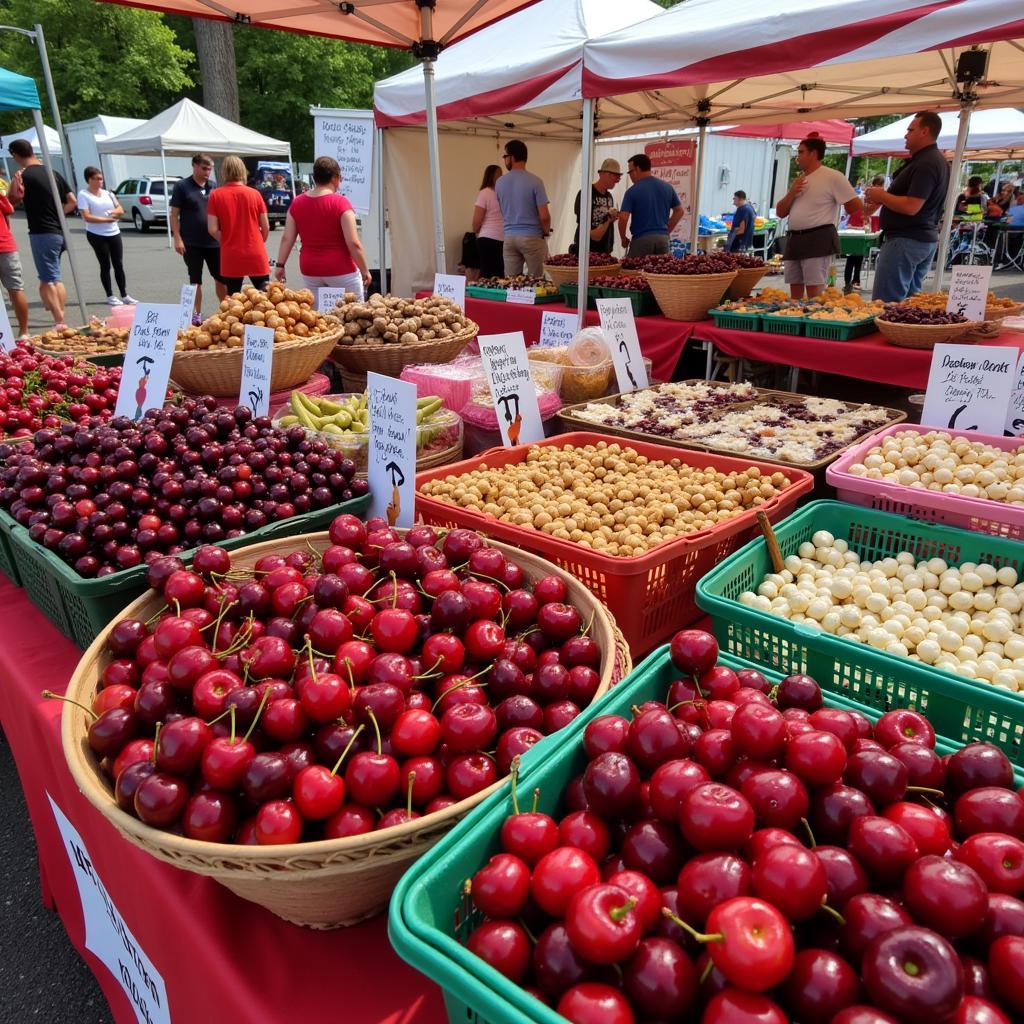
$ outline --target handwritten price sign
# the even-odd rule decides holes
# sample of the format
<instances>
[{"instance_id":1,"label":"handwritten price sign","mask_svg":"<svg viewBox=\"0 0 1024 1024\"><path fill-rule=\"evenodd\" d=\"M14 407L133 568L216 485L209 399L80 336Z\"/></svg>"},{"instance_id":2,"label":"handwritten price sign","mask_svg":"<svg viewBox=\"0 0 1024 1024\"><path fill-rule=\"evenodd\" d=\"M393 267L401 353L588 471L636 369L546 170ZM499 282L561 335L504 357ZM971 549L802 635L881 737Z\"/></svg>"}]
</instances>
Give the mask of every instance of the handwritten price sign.
<instances>
[{"instance_id":1,"label":"handwritten price sign","mask_svg":"<svg viewBox=\"0 0 1024 1024\"><path fill-rule=\"evenodd\" d=\"M125 355L115 414L137 420L150 408L161 408L164 403L182 312L180 304L138 304Z\"/></svg>"}]
</instances>

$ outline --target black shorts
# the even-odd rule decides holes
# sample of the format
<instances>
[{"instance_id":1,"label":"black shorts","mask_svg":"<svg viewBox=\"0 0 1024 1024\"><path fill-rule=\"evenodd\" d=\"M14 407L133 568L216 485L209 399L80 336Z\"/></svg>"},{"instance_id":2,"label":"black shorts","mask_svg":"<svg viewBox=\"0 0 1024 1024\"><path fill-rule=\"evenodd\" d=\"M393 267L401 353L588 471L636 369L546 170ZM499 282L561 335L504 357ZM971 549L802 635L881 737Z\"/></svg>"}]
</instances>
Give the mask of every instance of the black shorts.
<instances>
[{"instance_id":1,"label":"black shorts","mask_svg":"<svg viewBox=\"0 0 1024 1024\"><path fill-rule=\"evenodd\" d=\"M205 264L214 280L220 282L224 281L220 271L220 247L186 246L183 258L187 268L190 284L202 285L203 264Z\"/></svg>"}]
</instances>

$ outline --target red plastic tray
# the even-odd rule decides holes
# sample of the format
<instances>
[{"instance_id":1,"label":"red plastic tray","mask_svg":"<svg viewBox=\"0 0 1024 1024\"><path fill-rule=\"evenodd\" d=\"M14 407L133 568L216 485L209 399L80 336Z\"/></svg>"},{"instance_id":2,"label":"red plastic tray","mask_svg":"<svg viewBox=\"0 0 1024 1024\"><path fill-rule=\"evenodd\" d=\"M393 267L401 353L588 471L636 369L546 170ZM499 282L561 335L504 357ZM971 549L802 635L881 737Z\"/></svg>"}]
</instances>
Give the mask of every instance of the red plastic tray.
<instances>
[{"instance_id":1,"label":"red plastic tray","mask_svg":"<svg viewBox=\"0 0 1024 1024\"><path fill-rule=\"evenodd\" d=\"M553 561L584 583L612 612L636 659L703 615L695 602L695 583L719 562L759 533L754 509L708 529L668 541L639 556L624 558L606 555L534 530L502 522L491 516L434 499L421 493L423 483L477 469L482 465L497 467L524 462L529 446L497 448L467 460L417 474L417 511L427 523L447 528L462 527L477 530ZM782 471L793 481L782 493L758 507L774 523L793 511L801 497L812 491L815 481L810 473L761 462L622 439L591 432L573 432L540 441L538 445L560 447L618 443L652 459L683 462L695 468L711 467L722 472L739 471L754 466L769 475Z\"/></svg>"}]
</instances>

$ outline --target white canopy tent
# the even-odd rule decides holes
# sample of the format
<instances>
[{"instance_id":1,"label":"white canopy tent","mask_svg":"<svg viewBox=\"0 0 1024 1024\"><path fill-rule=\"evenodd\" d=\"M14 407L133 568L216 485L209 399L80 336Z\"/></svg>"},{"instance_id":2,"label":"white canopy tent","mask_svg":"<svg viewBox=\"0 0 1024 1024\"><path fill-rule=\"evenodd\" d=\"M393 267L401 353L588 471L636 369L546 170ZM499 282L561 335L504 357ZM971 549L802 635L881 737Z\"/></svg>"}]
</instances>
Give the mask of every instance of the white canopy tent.
<instances>
[{"instance_id":1,"label":"white canopy tent","mask_svg":"<svg viewBox=\"0 0 1024 1024\"><path fill-rule=\"evenodd\" d=\"M994 108L975 111L972 115L964 150L971 154L971 159L993 158L1003 160L1024 157L1024 113L1014 108ZM905 156L904 134L912 119L910 116L854 138L852 148L853 156L879 155L884 156ZM943 125L938 141L939 149L950 154L954 153L959 126L959 114L955 110L940 113Z\"/></svg>"},{"instance_id":2,"label":"white canopy tent","mask_svg":"<svg viewBox=\"0 0 1024 1024\"><path fill-rule=\"evenodd\" d=\"M290 143L257 133L210 111L186 98L177 103L135 128L97 143L97 150L101 157L106 154L160 155L166 179L166 154L204 152L217 156L231 154L243 156L286 155L290 166L292 162ZM168 214L167 232L169 245L171 240L170 218Z\"/></svg>"},{"instance_id":3,"label":"white canopy tent","mask_svg":"<svg viewBox=\"0 0 1024 1024\"><path fill-rule=\"evenodd\" d=\"M31 144L35 153L41 153L38 132L34 126L20 132L0 137L0 145L5 153L10 143L16 140L26 140ZM63 149L59 133L49 125L44 125L44 134L49 152L51 156L63 154Z\"/></svg>"},{"instance_id":4,"label":"white canopy tent","mask_svg":"<svg viewBox=\"0 0 1024 1024\"><path fill-rule=\"evenodd\" d=\"M863 0L852 6L845 0L733 0L725 18L721 0L688 0L657 18L585 44L583 95L601 99L602 130L640 121L659 128L696 125L703 129L714 123L768 123L805 117L863 117L923 109L960 108L961 114L939 256L940 281L952 213L953 198L973 107L1004 107L1024 101L1024 23L1019 6L995 0L921 4L919 0ZM964 52L980 46L988 53L987 69L967 68L972 57ZM736 38L757 38L757 51L735 49Z\"/></svg>"}]
</instances>

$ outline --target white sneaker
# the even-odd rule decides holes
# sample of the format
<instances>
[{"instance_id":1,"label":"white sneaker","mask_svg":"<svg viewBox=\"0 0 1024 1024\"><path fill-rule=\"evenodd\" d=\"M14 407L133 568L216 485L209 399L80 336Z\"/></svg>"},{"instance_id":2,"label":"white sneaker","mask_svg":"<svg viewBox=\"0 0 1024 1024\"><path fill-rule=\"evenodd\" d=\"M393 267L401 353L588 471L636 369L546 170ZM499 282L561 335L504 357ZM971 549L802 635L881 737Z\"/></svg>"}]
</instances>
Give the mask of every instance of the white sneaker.
<instances>
[{"instance_id":1,"label":"white sneaker","mask_svg":"<svg viewBox=\"0 0 1024 1024\"><path fill-rule=\"evenodd\" d=\"M114 295L108 295L106 301L109 306L114 307L123 305L123 302Z\"/></svg>"},{"instance_id":2,"label":"white sneaker","mask_svg":"<svg viewBox=\"0 0 1024 1024\"><path fill-rule=\"evenodd\" d=\"M134 305L138 304L138 300L127 294L125 294L121 300L122 304L127 304Z\"/></svg>"}]
</instances>

